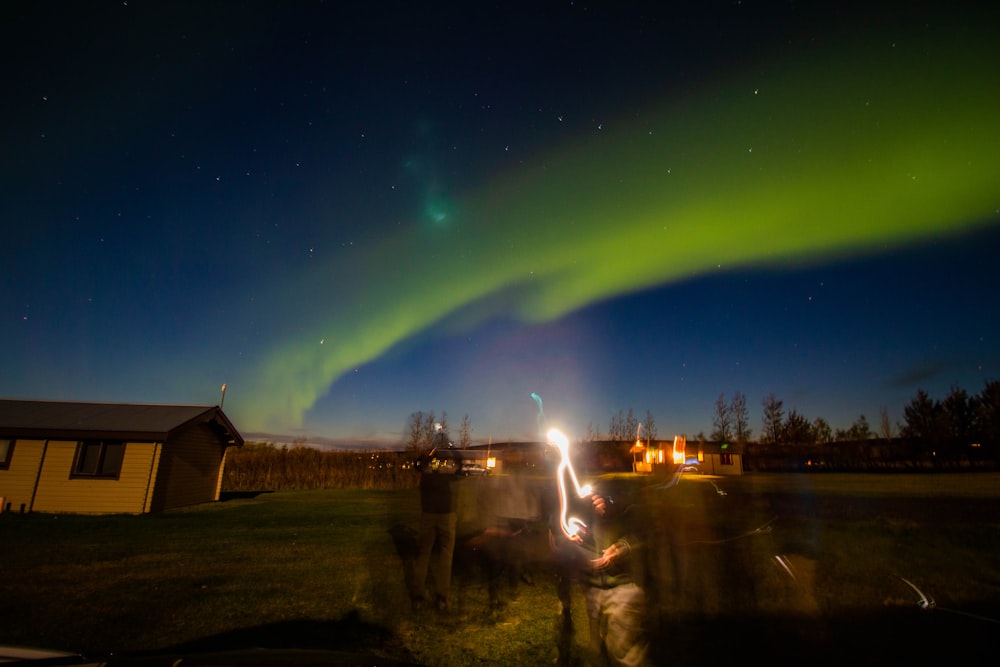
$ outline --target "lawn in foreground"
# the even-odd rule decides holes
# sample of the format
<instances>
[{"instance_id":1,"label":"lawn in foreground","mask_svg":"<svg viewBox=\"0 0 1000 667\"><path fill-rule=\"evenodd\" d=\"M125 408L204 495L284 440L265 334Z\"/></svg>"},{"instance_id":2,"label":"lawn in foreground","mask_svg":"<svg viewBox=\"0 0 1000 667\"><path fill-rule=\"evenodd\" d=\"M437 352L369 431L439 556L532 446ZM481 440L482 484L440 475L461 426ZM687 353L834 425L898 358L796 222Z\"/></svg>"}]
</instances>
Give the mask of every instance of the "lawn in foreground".
<instances>
[{"instance_id":1,"label":"lawn in foreground","mask_svg":"<svg viewBox=\"0 0 1000 667\"><path fill-rule=\"evenodd\" d=\"M576 592L573 635L560 632L552 573L536 549L527 560L526 578L503 590L503 609L491 609L482 569L469 551L456 554L455 608L450 616L413 616L404 584L401 563L388 530L393 526L416 526L418 510L414 491L336 491L263 493L151 516L2 515L0 521L5 573L0 582L0 643L51 647L98 655L155 650L194 650L261 646L335 649L427 664L539 664L575 660L588 636L581 598ZM820 649L831 661L874 637L914 639L913 633L948 633L968 645L977 642L1000 600L998 477L990 475L851 476L749 475L741 479L690 478L666 489L647 489L642 495L655 509L649 532L651 619L657 655L676 664L715 663L766 647L772 657ZM917 607L918 596L904 579L934 598L937 608L929 613ZM905 657L906 648L893 646L887 657ZM482 528L465 521L466 536Z\"/></svg>"}]
</instances>

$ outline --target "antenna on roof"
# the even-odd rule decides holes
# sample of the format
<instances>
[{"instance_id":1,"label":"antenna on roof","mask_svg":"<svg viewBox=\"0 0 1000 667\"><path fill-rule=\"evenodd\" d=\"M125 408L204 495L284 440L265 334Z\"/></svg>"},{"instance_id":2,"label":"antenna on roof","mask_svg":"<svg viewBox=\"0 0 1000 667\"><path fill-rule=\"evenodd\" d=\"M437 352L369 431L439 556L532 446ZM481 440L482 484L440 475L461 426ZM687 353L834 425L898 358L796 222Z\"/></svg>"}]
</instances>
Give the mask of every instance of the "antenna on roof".
<instances>
[{"instance_id":1,"label":"antenna on roof","mask_svg":"<svg viewBox=\"0 0 1000 667\"><path fill-rule=\"evenodd\" d=\"M219 407L222 408L224 404L225 395L227 387L227 386L224 382L221 387L221 398Z\"/></svg>"}]
</instances>

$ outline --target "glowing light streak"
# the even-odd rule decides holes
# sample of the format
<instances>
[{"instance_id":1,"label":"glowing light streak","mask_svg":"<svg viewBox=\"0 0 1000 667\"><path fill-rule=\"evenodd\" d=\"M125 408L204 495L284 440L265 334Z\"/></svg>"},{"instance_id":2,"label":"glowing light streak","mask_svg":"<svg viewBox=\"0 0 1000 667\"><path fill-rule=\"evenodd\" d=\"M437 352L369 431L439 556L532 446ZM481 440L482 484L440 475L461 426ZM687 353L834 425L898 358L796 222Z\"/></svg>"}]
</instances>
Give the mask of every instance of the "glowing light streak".
<instances>
[{"instance_id":1,"label":"glowing light streak","mask_svg":"<svg viewBox=\"0 0 1000 667\"><path fill-rule=\"evenodd\" d=\"M899 579L909 586L918 596L918 600L917 604L919 608L926 610L929 609L933 609L936 605L935 601L920 590L914 583L900 576Z\"/></svg>"},{"instance_id":2,"label":"glowing light streak","mask_svg":"<svg viewBox=\"0 0 1000 667\"><path fill-rule=\"evenodd\" d=\"M568 498L566 480L567 476L571 481L576 494L580 499L592 495L592 487L588 485L580 485L573 466L569 456L569 442L565 435L557 429L553 428L547 432L547 443L557 448L560 454L560 461L556 474L559 492L560 508L560 526L563 533L567 538L576 541L581 540L580 533L588 528L580 518L568 516Z\"/></svg>"},{"instance_id":3,"label":"glowing light streak","mask_svg":"<svg viewBox=\"0 0 1000 667\"><path fill-rule=\"evenodd\" d=\"M774 558L778 564L789 576L792 580L797 582L797 578L795 574L794 570L788 560L781 555L775 555Z\"/></svg>"}]
</instances>

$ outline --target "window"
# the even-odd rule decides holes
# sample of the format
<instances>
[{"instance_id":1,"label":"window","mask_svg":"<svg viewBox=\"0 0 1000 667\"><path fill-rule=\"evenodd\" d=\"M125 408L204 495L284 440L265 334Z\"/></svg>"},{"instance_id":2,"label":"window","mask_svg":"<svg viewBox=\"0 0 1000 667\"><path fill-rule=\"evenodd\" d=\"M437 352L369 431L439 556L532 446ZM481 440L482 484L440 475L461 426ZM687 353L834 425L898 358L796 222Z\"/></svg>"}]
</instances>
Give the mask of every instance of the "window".
<instances>
[{"instance_id":1,"label":"window","mask_svg":"<svg viewBox=\"0 0 1000 667\"><path fill-rule=\"evenodd\" d=\"M720 465L733 465L733 457L731 453L725 452L720 454Z\"/></svg>"},{"instance_id":2,"label":"window","mask_svg":"<svg viewBox=\"0 0 1000 667\"><path fill-rule=\"evenodd\" d=\"M10 464L15 441L12 439L0 439L0 469L8 469Z\"/></svg>"},{"instance_id":3,"label":"window","mask_svg":"<svg viewBox=\"0 0 1000 667\"><path fill-rule=\"evenodd\" d=\"M78 445L75 464L72 476L76 477L119 478L125 445L122 441L81 441Z\"/></svg>"}]
</instances>

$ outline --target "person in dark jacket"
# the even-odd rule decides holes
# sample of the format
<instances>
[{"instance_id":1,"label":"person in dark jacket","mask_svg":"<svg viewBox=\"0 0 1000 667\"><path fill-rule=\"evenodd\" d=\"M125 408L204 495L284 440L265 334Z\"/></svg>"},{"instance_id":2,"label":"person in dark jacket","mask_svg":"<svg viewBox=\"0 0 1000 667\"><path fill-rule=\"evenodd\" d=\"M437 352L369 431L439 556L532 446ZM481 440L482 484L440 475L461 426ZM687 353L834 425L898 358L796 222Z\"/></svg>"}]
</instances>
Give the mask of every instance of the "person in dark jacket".
<instances>
[{"instance_id":1,"label":"person in dark jacket","mask_svg":"<svg viewBox=\"0 0 1000 667\"><path fill-rule=\"evenodd\" d=\"M421 506L421 517L418 542L419 548L414 569L413 588L410 595L415 609L419 609L427 603L427 585L429 577L433 590L435 608L440 611L448 611L457 519L454 483L458 478L453 466L447 466L437 459L427 456L417 463L421 470L419 490Z\"/></svg>"}]
</instances>

